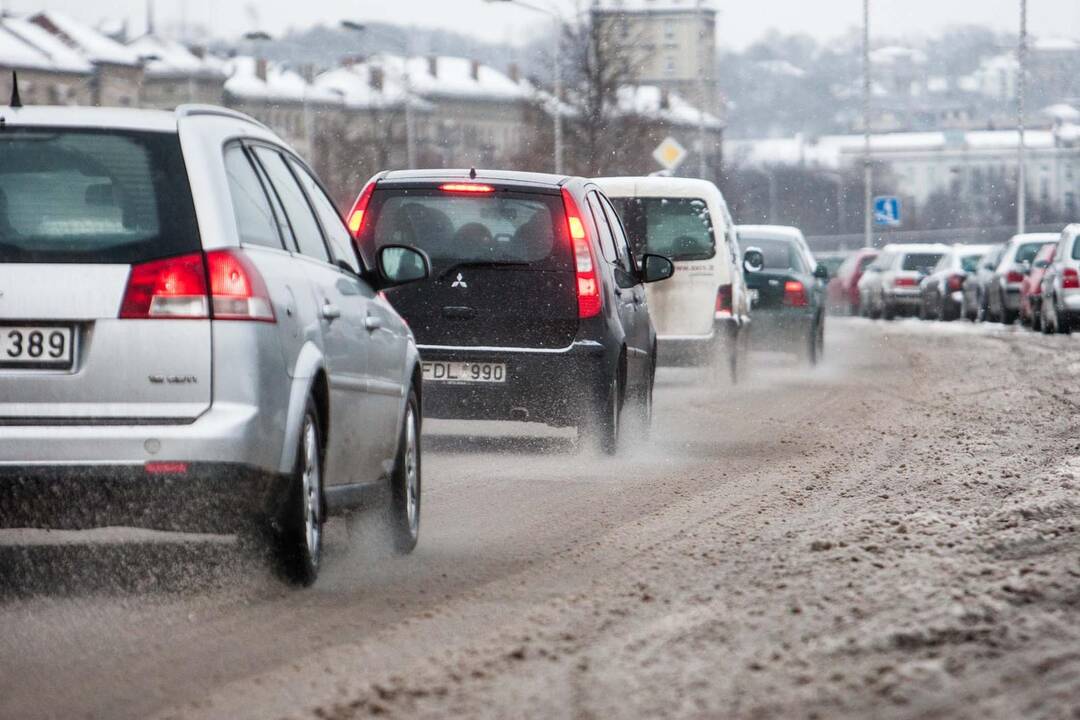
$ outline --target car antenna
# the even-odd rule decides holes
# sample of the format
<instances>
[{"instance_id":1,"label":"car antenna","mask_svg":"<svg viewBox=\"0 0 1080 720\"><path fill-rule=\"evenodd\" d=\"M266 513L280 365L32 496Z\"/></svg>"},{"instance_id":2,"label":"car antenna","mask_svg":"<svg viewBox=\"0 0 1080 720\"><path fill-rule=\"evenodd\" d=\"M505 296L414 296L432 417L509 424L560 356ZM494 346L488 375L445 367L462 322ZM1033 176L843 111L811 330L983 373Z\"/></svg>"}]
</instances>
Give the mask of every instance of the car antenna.
<instances>
[{"instance_id":1,"label":"car antenna","mask_svg":"<svg viewBox=\"0 0 1080 720\"><path fill-rule=\"evenodd\" d=\"M470 179L475 180L477 176L477 173L475 167L471 167L469 175Z\"/></svg>"},{"instance_id":2,"label":"car antenna","mask_svg":"<svg viewBox=\"0 0 1080 720\"><path fill-rule=\"evenodd\" d=\"M13 108L21 108L23 105L20 97L18 85L17 72L12 70L12 90L9 105Z\"/></svg>"}]
</instances>

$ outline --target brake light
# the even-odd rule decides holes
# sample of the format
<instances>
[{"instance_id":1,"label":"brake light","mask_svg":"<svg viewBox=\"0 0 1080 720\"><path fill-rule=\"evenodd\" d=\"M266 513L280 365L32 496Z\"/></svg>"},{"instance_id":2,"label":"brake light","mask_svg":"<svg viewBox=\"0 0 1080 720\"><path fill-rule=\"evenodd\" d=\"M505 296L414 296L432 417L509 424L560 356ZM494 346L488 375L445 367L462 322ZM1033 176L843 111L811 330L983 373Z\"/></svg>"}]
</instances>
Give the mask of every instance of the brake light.
<instances>
[{"instance_id":1,"label":"brake light","mask_svg":"<svg viewBox=\"0 0 1080 720\"><path fill-rule=\"evenodd\" d=\"M898 277L893 279L893 287L913 287L917 285L917 282L915 278L907 277Z\"/></svg>"},{"instance_id":2,"label":"brake light","mask_svg":"<svg viewBox=\"0 0 1080 720\"><path fill-rule=\"evenodd\" d=\"M1013 270L1008 272L1006 276L1006 282L1009 284L1018 284L1023 282L1024 276L1021 272Z\"/></svg>"},{"instance_id":3,"label":"brake light","mask_svg":"<svg viewBox=\"0 0 1080 720\"><path fill-rule=\"evenodd\" d=\"M186 474L189 468L189 464L185 462L145 462L144 469L147 474Z\"/></svg>"},{"instance_id":4,"label":"brake light","mask_svg":"<svg viewBox=\"0 0 1080 720\"><path fill-rule=\"evenodd\" d=\"M214 320L247 320L269 322L276 321L273 309L265 283L249 258L240 251L220 250L206 253L212 310Z\"/></svg>"},{"instance_id":5,"label":"brake light","mask_svg":"<svg viewBox=\"0 0 1080 720\"><path fill-rule=\"evenodd\" d=\"M721 315L730 316L732 312L732 284L728 284L719 286L716 302L715 311L717 315Z\"/></svg>"},{"instance_id":6,"label":"brake light","mask_svg":"<svg viewBox=\"0 0 1080 720\"><path fill-rule=\"evenodd\" d=\"M804 285L798 281L790 280L785 282L783 304L787 306L800 307L809 305Z\"/></svg>"},{"instance_id":7,"label":"brake light","mask_svg":"<svg viewBox=\"0 0 1080 720\"><path fill-rule=\"evenodd\" d=\"M951 291L961 291L965 277L962 275L953 275L948 278L948 289Z\"/></svg>"},{"instance_id":8,"label":"brake light","mask_svg":"<svg viewBox=\"0 0 1080 720\"><path fill-rule=\"evenodd\" d=\"M1062 273L1062 285L1063 289L1080 289L1080 274L1076 269L1070 268L1065 268Z\"/></svg>"},{"instance_id":9,"label":"brake light","mask_svg":"<svg viewBox=\"0 0 1080 720\"><path fill-rule=\"evenodd\" d=\"M493 193L496 189L488 184L469 183L448 183L440 186L440 190L444 192L457 193L476 193L480 194L487 193Z\"/></svg>"},{"instance_id":10,"label":"brake light","mask_svg":"<svg viewBox=\"0 0 1080 720\"><path fill-rule=\"evenodd\" d=\"M179 319L204 319L209 317L209 308L204 261L201 252L187 255L133 265L120 309L120 319L130 319L172 318Z\"/></svg>"},{"instance_id":11,"label":"brake light","mask_svg":"<svg viewBox=\"0 0 1080 720\"><path fill-rule=\"evenodd\" d=\"M373 181L366 184L359 194L347 219L347 225L354 238L358 236L363 227L363 223L370 200L375 188L376 183Z\"/></svg>"},{"instance_id":12,"label":"brake light","mask_svg":"<svg viewBox=\"0 0 1080 720\"><path fill-rule=\"evenodd\" d=\"M578 302L578 319L585 319L599 315L602 307L599 279L592 251L578 206L570 193L564 188L562 192L568 228L574 254Z\"/></svg>"}]
</instances>

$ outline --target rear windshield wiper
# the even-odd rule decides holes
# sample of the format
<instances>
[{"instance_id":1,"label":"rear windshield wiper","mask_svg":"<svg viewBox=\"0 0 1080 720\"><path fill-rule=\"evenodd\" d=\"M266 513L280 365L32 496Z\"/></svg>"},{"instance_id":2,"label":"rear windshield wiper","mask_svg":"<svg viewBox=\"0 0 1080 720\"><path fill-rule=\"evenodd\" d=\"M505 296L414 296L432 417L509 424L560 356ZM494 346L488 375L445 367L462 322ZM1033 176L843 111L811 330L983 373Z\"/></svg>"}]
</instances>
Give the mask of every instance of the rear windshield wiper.
<instances>
[{"instance_id":1,"label":"rear windshield wiper","mask_svg":"<svg viewBox=\"0 0 1080 720\"><path fill-rule=\"evenodd\" d=\"M437 279L440 280L444 279L453 273L467 268L506 267L530 267L534 263L519 261L481 260L473 260L471 261L461 261L450 266L438 275Z\"/></svg>"}]
</instances>

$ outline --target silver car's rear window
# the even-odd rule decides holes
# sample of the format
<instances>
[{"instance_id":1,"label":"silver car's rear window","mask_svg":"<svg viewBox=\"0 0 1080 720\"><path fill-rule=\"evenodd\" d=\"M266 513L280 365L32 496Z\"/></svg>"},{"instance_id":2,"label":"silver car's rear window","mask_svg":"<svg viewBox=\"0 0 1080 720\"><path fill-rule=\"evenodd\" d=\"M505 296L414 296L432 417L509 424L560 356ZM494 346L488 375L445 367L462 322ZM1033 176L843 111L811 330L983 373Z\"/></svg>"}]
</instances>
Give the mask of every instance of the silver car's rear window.
<instances>
[{"instance_id":1,"label":"silver car's rear window","mask_svg":"<svg viewBox=\"0 0 1080 720\"><path fill-rule=\"evenodd\" d=\"M196 251L200 246L192 199L178 138L175 134L62 128L9 128L0 130L0 262L132 263Z\"/></svg>"}]
</instances>

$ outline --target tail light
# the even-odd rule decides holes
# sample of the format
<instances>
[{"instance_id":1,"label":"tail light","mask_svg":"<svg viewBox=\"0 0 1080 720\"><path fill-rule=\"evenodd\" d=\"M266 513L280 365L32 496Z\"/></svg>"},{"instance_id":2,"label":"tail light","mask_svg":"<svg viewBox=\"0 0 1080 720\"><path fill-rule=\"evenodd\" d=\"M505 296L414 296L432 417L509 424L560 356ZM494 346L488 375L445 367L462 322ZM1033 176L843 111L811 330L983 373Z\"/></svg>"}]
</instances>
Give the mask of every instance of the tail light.
<instances>
[{"instance_id":1,"label":"tail light","mask_svg":"<svg viewBox=\"0 0 1080 720\"><path fill-rule=\"evenodd\" d=\"M893 287L914 287L918 284L916 278L906 277L898 277L893 279Z\"/></svg>"},{"instance_id":2,"label":"tail light","mask_svg":"<svg viewBox=\"0 0 1080 720\"><path fill-rule=\"evenodd\" d=\"M732 312L732 284L727 284L719 286L716 302L715 311L717 315L731 316Z\"/></svg>"},{"instance_id":3,"label":"tail light","mask_svg":"<svg viewBox=\"0 0 1080 720\"><path fill-rule=\"evenodd\" d=\"M211 317L220 320L248 320L274 322L275 318L265 283L247 257L237 250L217 250L204 254L198 253L133 265L121 306L120 319L207 319Z\"/></svg>"},{"instance_id":4,"label":"tail light","mask_svg":"<svg viewBox=\"0 0 1080 720\"><path fill-rule=\"evenodd\" d=\"M809 305L804 285L798 281L789 280L785 282L783 302L784 306L800 307Z\"/></svg>"},{"instance_id":5,"label":"tail light","mask_svg":"<svg viewBox=\"0 0 1080 720\"><path fill-rule=\"evenodd\" d=\"M1024 279L1024 275L1021 272L1014 270L1007 272L1006 279L1007 284L1018 284L1022 283Z\"/></svg>"},{"instance_id":6,"label":"tail light","mask_svg":"<svg viewBox=\"0 0 1080 720\"><path fill-rule=\"evenodd\" d=\"M1062 273L1062 285L1063 289L1080 289L1080 274L1076 269L1070 268L1065 268Z\"/></svg>"},{"instance_id":7,"label":"tail light","mask_svg":"<svg viewBox=\"0 0 1080 720\"><path fill-rule=\"evenodd\" d=\"M363 227L364 218L373 193L375 188L376 182L369 182L363 188L357 198L347 218L347 225L354 238L358 237Z\"/></svg>"},{"instance_id":8,"label":"tail light","mask_svg":"<svg viewBox=\"0 0 1080 720\"><path fill-rule=\"evenodd\" d=\"M965 278L963 275L953 275L948 278L947 284L949 291L958 291L962 290L963 282Z\"/></svg>"},{"instance_id":9,"label":"tail light","mask_svg":"<svg viewBox=\"0 0 1080 720\"><path fill-rule=\"evenodd\" d=\"M581 320L599 315L602 305L599 280L593 255L578 206L570 193L564 188L562 192L569 234L572 244L575 262L578 303L578 315Z\"/></svg>"},{"instance_id":10,"label":"tail light","mask_svg":"<svg viewBox=\"0 0 1080 720\"><path fill-rule=\"evenodd\" d=\"M173 462L161 461L155 462L151 461L144 464L144 471L148 474L155 475L170 474L174 475L179 474L186 474L189 468L189 464L185 462Z\"/></svg>"},{"instance_id":11,"label":"tail light","mask_svg":"<svg viewBox=\"0 0 1080 720\"><path fill-rule=\"evenodd\" d=\"M444 192L457 193L485 194L494 192L495 188L487 184L469 183L448 183L440 186L440 190Z\"/></svg>"},{"instance_id":12,"label":"tail light","mask_svg":"<svg viewBox=\"0 0 1080 720\"><path fill-rule=\"evenodd\" d=\"M206 272L202 252L133 265L128 281L120 311L120 318L129 319L173 318L178 319L204 319L209 317L209 305L206 282Z\"/></svg>"},{"instance_id":13,"label":"tail light","mask_svg":"<svg viewBox=\"0 0 1080 720\"><path fill-rule=\"evenodd\" d=\"M210 291L212 312L214 320L246 320L274 322L275 318L271 301L264 281L248 257L239 251L218 250L206 254Z\"/></svg>"}]
</instances>

